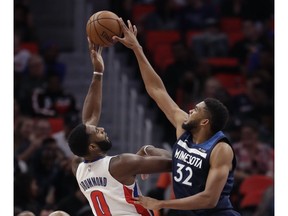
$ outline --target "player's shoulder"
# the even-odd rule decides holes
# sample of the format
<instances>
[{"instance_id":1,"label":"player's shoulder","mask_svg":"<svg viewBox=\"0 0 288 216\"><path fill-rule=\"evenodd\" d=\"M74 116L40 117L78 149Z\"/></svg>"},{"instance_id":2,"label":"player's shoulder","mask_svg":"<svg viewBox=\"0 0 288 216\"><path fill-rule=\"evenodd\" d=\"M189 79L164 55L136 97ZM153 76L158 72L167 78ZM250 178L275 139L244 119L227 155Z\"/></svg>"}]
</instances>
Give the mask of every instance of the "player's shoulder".
<instances>
[{"instance_id":1,"label":"player's shoulder","mask_svg":"<svg viewBox=\"0 0 288 216\"><path fill-rule=\"evenodd\" d=\"M74 156L71 161L71 164L72 172L74 175L75 177L77 172L80 162L81 164L84 160L83 158L76 156Z\"/></svg>"},{"instance_id":2,"label":"player's shoulder","mask_svg":"<svg viewBox=\"0 0 288 216\"><path fill-rule=\"evenodd\" d=\"M213 149L211 154L215 154L217 155L219 154L223 156L221 157L225 156L229 156L233 155L233 153L232 146L228 143L224 141L221 141L217 143Z\"/></svg>"},{"instance_id":3,"label":"player's shoulder","mask_svg":"<svg viewBox=\"0 0 288 216\"><path fill-rule=\"evenodd\" d=\"M112 163L121 163L123 164L128 162L132 160L135 160L136 157L138 157L140 156L135 154L129 153L123 153L112 157L111 160Z\"/></svg>"}]
</instances>

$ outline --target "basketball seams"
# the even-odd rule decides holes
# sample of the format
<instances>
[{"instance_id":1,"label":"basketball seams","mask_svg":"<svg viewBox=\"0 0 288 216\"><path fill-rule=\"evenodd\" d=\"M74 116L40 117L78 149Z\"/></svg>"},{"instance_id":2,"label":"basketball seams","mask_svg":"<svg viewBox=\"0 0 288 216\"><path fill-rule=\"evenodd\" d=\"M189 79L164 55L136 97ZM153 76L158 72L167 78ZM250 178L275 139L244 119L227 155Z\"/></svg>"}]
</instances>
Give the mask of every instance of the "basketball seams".
<instances>
[{"instance_id":1,"label":"basketball seams","mask_svg":"<svg viewBox=\"0 0 288 216\"><path fill-rule=\"evenodd\" d=\"M98 37L105 45L106 46L110 45L106 43L107 42L103 40L99 32L94 23L93 22L93 26L95 31L98 36ZM96 22L97 24L97 19Z\"/></svg>"},{"instance_id":2,"label":"basketball seams","mask_svg":"<svg viewBox=\"0 0 288 216\"><path fill-rule=\"evenodd\" d=\"M99 22L99 18L97 21L99 25L108 30L112 33L118 36L120 35L117 34L113 31L104 25Z\"/></svg>"},{"instance_id":3,"label":"basketball seams","mask_svg":"<svg viewBox=\"0 0 288 216\"><path fill-rule=\"evenodd\" d=\"M118 22L118 16L108 11L100 11L96 13L89 19L89 20L86 28L88 33L92 38L91 37L92 42L96 43L97 44L101 44L102 42L102 46L106 46L108 47L114 44L112 40L111 34L118 36L120 36L122 33L120 24ZM103 37L102 35L105 31L106 36ZM117 22L117 24L115 23L113 22Z\"/></svg>"},{"instance_id":4,"label":"basketball seams","mask_svg":"<svg viewBox=\"0 0 288 216\"><path fill-rule=\"evenodd\" d=\"M93 18L93 23L91 23L94 29L94 30L96 33L99 39L103 42L105 46L109 46L108 45L102 38L99 33L99 32L96 27L95 23L98 23L98 18L104 11L99 13L97 14L98 13L94 14L98 16L94 19Z\"/></svg>"},{"instance_id":5,"label":"basketball seams","mask_svg":"<svg viewBox=\"0 0 288 216\"><path fill-rule=\"evenodd\" d=\"M114 14L109 11L102 11L97 17L96 21L97 21L99 25L110 31L112 33L118 36L120 35L117 34L113 31L112 31L104 25L99 22L101 20L115 20L117 23L118 16ZM110 15L115 17L102 17L100 16L104 13L104 14L108 14ZM121 30L120 24L119 27Z\"/></svg>"}]
</instances>

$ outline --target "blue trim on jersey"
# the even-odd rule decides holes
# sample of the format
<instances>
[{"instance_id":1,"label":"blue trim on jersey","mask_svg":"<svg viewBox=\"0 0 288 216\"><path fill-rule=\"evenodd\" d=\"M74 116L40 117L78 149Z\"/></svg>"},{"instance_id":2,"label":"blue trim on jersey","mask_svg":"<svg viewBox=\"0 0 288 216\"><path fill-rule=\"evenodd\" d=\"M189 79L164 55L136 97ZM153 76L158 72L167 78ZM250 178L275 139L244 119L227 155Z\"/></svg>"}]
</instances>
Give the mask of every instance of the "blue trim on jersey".
<instances>
[{"instance_id":1,"label":"blue trim on jersey","mask_svg":"<svg viewBox=\"0 0 288 216\"><path fill-rule=\"evenodd\" d=\"M176 142L173 147L172 161L173 161L172 169L173 177L173 185L174 193L176 198L182 198L192 196L201 192L205 190L205 186L210 168L210 157L211 153L214 148L220 141L224 141L230 145L229 141L223 132L219 131L210 138L204 142L196 145L193 141L193 137L190 132L186 131ZM222 191L218 202L215 208L210 210L206 209L193 211L184 211L183 216L185 212L189 215L208 215L212 211L217 211L221 209L234 209L229 199L229 196L233 187L234 179L233 173L234 169L232 169L229 173L226 183ZM233 166L234 164L234 158L233 160Z\"/></svg>"},{"instance_id":2,"label":"blue trim on jersey","mask_svg":"<svg viewBox=\"0 0 288 216\"><path fill-rule=\"evenodd\" d=\"M138 189L137 184L138 183L135 183L133 191L133 197L139 197Z\"/></svg>"},{"instance_id":3,"label":"blue trim on jersey","mask_svg":"<svg viewBox=\"0 0 288 216\"><path fill-rule=\"evenodd\" d=\"M94 159L92 160L84 160L84 163L92 163L104 158L104 156L99 156Z\"/></svg>"}]
</instances>

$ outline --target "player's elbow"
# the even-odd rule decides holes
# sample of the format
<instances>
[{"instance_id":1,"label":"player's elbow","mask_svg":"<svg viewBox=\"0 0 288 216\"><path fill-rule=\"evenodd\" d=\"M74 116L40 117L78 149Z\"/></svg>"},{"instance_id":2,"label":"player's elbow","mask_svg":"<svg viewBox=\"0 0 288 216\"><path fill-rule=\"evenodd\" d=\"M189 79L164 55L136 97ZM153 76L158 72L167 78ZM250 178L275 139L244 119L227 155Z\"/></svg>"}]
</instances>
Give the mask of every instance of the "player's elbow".
<instances>
[{"instance_id":1,"label":"player's elbow","mask_svg":"<svg viewBox=\"0 0 288 216\"><path fill-rule=\"evenodd\" d=\"M207 209L211 209L216 207L217 203L218 202L212 199L210 200L208 200L207 205Z\"/></svg>"},{"instance_id":2,"label":"player's elbow","mask_svg":"<svg viewBox=\"0 0 288 216\"><path fill-rule=\"evenodd\" d=\"M206 200L202 203L206 206L204 208L210 209L215 208L218 202L218 201L217 197L213 196L210 194L205 194L205 198L203 199Z\"/></svg>"}]
</instances>

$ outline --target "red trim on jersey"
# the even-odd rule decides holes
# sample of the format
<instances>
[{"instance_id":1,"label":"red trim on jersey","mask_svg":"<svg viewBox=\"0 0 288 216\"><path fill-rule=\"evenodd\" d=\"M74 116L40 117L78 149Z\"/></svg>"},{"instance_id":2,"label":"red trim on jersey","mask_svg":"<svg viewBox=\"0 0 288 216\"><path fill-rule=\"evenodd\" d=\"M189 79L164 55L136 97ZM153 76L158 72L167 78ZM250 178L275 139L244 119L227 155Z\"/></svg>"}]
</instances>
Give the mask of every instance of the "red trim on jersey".
<instances>
[{"instance_id":1,"label":"red trim on jersey","mask_svg":"<svg viewBox=\"0 0 288 216\"><path fill-rule=\"evenodd\" d=\"M136 209L137 213L141 214L143 216L151 216L152 214L146 209L142 206L138 204L136 204L134 203L133 194L133 190L128 188L124 186L123 187L126 201L131 204L134 205L135 209Z\"/></svg>"}]
</instances>

